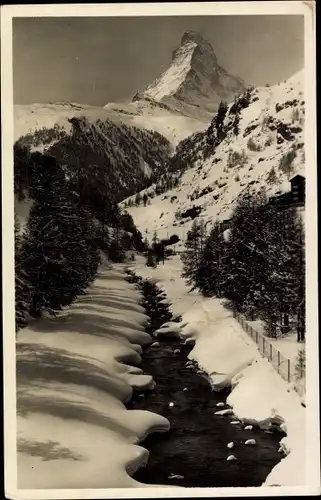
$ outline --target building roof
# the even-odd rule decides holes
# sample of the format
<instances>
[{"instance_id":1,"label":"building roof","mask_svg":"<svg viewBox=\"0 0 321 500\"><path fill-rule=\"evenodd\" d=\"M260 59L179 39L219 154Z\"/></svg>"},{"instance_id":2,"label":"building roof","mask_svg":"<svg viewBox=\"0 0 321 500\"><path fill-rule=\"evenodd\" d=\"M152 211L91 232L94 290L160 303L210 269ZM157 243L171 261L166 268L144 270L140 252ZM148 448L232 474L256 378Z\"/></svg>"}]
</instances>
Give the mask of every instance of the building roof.
<instances>
[{"instance_id":1,"label":"building roof","mask_svg":"<svg viewBox=\"0 0 321 500\"><path fill-rule=\"evenodd\" d=\"M290 183L291 183L295 180L301 178L299 179L304 179L305 181L305 176L304 176L300 174L296 174L295 176L290 179Z\"/></svg>"}]
</instances>

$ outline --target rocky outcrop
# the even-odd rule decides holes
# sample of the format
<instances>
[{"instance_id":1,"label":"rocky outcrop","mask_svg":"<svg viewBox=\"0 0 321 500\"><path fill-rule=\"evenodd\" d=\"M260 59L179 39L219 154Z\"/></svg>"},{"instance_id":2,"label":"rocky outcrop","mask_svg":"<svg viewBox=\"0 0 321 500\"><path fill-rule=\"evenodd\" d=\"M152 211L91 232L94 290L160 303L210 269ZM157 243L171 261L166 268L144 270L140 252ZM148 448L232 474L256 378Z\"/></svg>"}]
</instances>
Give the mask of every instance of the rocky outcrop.
<instances>
[{"instance_id":1,"label":"rocky outcrop","mask_svg":"<svg viewBox=\"0 0 321 500\"><path fill-rule=\"evenodd\" d=\"M175 99L189 105L215 109L221 100L231 101L235 95L242 93L245 89L246 85L240 78L229 74L226 70L219 65L217 58L210 43L204 39L201 35L193 31L188 31L183 34L179 48L172 53L172 60L167 70L157 79L145 89L144 95L157 100L172 101Z\"/></svg>"}]
</instances>

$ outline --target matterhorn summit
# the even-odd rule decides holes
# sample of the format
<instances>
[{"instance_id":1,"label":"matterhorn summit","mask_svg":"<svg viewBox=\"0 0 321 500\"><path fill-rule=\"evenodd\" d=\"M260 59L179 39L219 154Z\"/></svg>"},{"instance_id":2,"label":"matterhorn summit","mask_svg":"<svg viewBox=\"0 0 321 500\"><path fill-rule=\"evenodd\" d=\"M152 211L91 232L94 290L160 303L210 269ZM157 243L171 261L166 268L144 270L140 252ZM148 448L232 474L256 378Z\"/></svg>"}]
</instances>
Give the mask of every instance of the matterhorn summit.
<instances>
[{"instance_id":1,"label":"matterhorn summit","mask_svg":"<svg viewBox=\"0 0 321 500\"><path fill-rule=\"evenodd\" d=\"M193 31L187 31L182 35L180 47L174 51L172 55L172 60L168 68L164 73L145 89L144 96L152 99L174 105L176 100L185 105L203 108L209 110L215 110L221 100L229 101L233 100L234 96L243 92L246 86L244 82L239 78L230 74L218 64L217 58L210 43L204 39L202 35Z\"/></svg>"}]
</instances>

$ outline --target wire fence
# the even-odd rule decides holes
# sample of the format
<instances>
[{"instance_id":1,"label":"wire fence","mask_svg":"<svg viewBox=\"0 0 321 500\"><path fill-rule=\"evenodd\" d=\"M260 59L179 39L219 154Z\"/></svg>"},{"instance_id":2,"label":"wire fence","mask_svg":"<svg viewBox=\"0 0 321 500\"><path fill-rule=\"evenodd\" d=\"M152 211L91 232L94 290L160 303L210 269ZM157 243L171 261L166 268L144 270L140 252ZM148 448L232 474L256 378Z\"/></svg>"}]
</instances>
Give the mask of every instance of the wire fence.
<instances>
[{"instance_id":1,"label":"wire fence","mask_svg":"<svg viewBox=\"0 0 321 500\"><path fill-rule=\"evenodd\" d=\"M262 356L268 359L275 369L284 380L290 383L293 383L294 388L301 397L305 394L305 386L300 377L298 380L296 367L294 361L287 358L274 346L268 338L256 330L237 312L233 312L233 316L237 320L244 330L254 341L258 346L259 351Z\"/></svg>"}]
</instances>

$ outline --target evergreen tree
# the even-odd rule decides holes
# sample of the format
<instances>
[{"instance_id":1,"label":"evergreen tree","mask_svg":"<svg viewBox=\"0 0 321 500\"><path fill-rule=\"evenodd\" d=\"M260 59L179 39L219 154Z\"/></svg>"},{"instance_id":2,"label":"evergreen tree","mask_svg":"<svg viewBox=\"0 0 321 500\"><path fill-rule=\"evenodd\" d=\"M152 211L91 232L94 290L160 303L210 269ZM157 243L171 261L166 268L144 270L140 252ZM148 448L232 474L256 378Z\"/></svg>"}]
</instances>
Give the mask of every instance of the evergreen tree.
<instances>
[{"instance_id":1,"label":"evergreen tree","mask_svg":"<svg viewBox=\"0 0 321 500\"><path fill-rule=\"evenodd\" d=\"M109 251L109 255L110 259L114 262L122 262L125 258L125 254L126 250L124 246L123 245L124 240L123 239L123 233L120 227L116 226L112 231L112 235L110 245Z\"/></svg>"},{"instance_id":2,"label":"evergreen tree","mask_svg":"<svg viewBox=\"0 0 321 500\"><path fill-rule=\"evenodd\" d=\"M157 243L158 239L157 233L155 230L153 234L152 243L155 245Z\"/></svg>"},{"instance_id":3,"label":"evergreen tree","mask_svg":"<svg viewBox=\"0 0 321 500\"><path fill-rule=\"evenodd\" d=\"M120 248L122 249L124 253L132 249L133 247L132 242L132 238L129 232L125 231L122 231L120 238Z\"/></svg>"},{"instance_id":4,"label":"evergreen tree","mask_svg":"<svg viewBox=\"0 0 321 500\"><path fill-rule=\"evenodd\" d=\"M138 252L142 252L146 249L145 248L142 235L141 232L136 230L132 237L132 244L133 248L137 250Z\"/></svg>"},{"instance_id":5,"label":"evergreen tree","mask_svg":"<svg viewBox=\"0 0 321 500\"><path fill-rule=\"evenodd\" d=\"M269 215L260 209L266 204L267 199L264 193L252 196L247 193L239 199L231 220L229 243L227 247L228 253L226 260L226 270L225 295L237 311L246 313L253 320L255 313L259 307L262 300L262 288L264 288L266 279L266 255L269 250L267 235L267 228L266 223Z\"/></svg>"},{"instance_id":6,"label":"evergreen tree","mask_svg":"<svg viewBox=\"0 0 321 500\"><path fill-rule=\"evenodd\" d=\"M257 315L265 321L267 333L275 338L278 334L286 334L290 329L290 318L299 315L300 331L304 330L304 279L305 275L302 242L302 225L294 209L288 208L282 210L275 204L267 202L265 192L251 197L247 196L240 199L231 220L230 239L226 252L226 267L225 296L229 299L236 310L245 313L252 321Z\"/></svg>"},{"instance_id":7,"label":"evergreen tree","mask_svg":"<svg viewBox=\"0 0 321 500\"><path fill-rule=\"evenodd\" d=\"M23 240L23 235L21 235L21 227L16 213L15 212L14 217L15 227L14 225L15 248L15 256L14 254L15 262L15 321L16 331L26 325L30 306L31 289L25 277L21 259L21 248Z\"/></svg>"},{"instance_id":8,"label":"evergreen tree","mask_svg":"<svg viewBox=\"0 0 321 500\"><path fill-rule=\"evenodd\" d=\"M270 184L274 184L278 181L276 173L274 166L273 166L269 172L267 176L267 182Z\"/></svg>"},{"instance_id":9,"label":"evergreen tree","mask_svg":"<svg viewBox=\"0 0 321 500\"><path fill-rule=\"evenodd\" d=\"M302 257L303 250L300 241L302 231L301 222L296 213L295 209L278 210L276 207L274 214L270 215L267 225L269 226L269 251L266 255L267 267L266 283L261 308L263 317L266 321L268 326L267 330L270 335L274 336L287 333L290 329L289 320L300 312L304 298L301 287L305 277L304 264Z\"/></svg>"},{"instance_id":10,"label":"evergreen tree","mask_svg":"<svg viewBox=\"0 0 321 500\"><path fill-rule=\"evenodd\" d=\"M296 310L297 330L297 341L301 342L305 340L306 318L306 292L305 259L305 246L304 229L302 221L299 217L297 217L298 233L296 242L293 244L297 243L296 250L296 260L297 268L292 270L294 270L298 278L298 302Z\"/></svg>"},{"instance_id":11,"label":"evergreen tree","mask_svg":"<svg viewBox=\"0 0 321 500\"><path fill-rule=\"evenodd\" d=\"M223 234L220 228L220 225L217 221L206 239L200 258L195 277L195 284L205 296L221 296L224 290L225 274L225 255L226 245Z\"/></svg>"},{"instance_id":12,"label":"evergreen tree","mask_svg":"<svg viewBox=\"0 0 321 500\"><path fill-rule=\"evenodd\" d=\"M38 183L37 196L30 211L26 233L20 252L23 269L32 290L30 314L35 317L40 316L43 309L52 313L71 303L76 296L82 293L95 276L99 262L99 252L94 238L95 232L90 214L88 210L79 206L68 190L63 172L53 159L44 155L42 159L41 183Z\"/></svg>"},{"instance_id":13,"label":"evergreen tree","mask_svg":"<svg viewBox=\"0 0 321 500\"><path fill-rule=\"evenodd\" d=\"M305 347L298 351L295 368L295 378L298 380L302 379L305 377L306 367L306 356Z\"/></svg>"},{"instance_id":14,"label":"evergreen tree","mask_svg":"<svg viewBox=\"0 0 321 500\"><path fill-rule=\"evenodd\" d=\"M29 188L30 178L30 147L22 145L18 140L14 145L14 192L18 199L18 200L22 200L24 197L24 191Z\"/></svg>"},{"instance_id":15,"label":"evergreen tree","mask_svg":"<svg viewBox=\"0 0 321 500\"><path fill-rule=\"evenodd\" d=\"M146 264L147 267L151 267L155 268L156 267L156 263L154 257L153 251L151 250L149 250L147 255Z\"/></svg>"},{"instance_id":16,"label":"evergreen tree","mask_svg":"<svg viewBox=\"0 0 321 500\"><path fill-rule=\"evenodd\" d=\"M126 211L121 214L119 214L119 224L124 230L133 234L135 234L137 231L134 221L131 215Z\"/></svg>"},{"instance_id":17,"label":"evergreen tree","mask_svg":"<svg viewBox=\"0 0 321 500\"><path fill-rule=\"evenodd\" d=\"M104 223L99 223L95 231L95 240L98 248L102 251L108 256L109 255L110 243L109 227L103 224Z\"/></svg>"},{"instance_id":18,"label":"evergreen tree","mask_svg":"<svg viewBox=\"0 0 321 500\"><path fill-rule=\"evenodd\" d=\"M214 119L213 122L213 127L215 127L215 137L213 141L213 145L215 146L219 144L225 137L226 133L224 126L224 120L226 116L227 110L227 104L221 100L218 110L217 114Z\"/></svg>"},{"instance_id":19,"label":"evergreen tree","mask_svg":"<svg viewBox=\"0 0 321 500\"><path fill-rule=\"evenodd\" d=\"M146 193L144 193L143 200L144 207L146 207L147 202L148 198Z\"/></svg>"},{"instance_id":20,"label":"evergreen tree","mask_svg":"<svg viewBox=\"0 0 321 500\"><path fill-rule=\"evenodd\" d=\"M185 250L181 257L183 264L183 268L182 277L186 279L187 283L190 285L195 285L196 281L196 277L205 239L205 227L203 221L199 223L195 219L192 224L191 230L187 234L187 238L185 242Z\"/></svg>"},{"instance_id":21,"label":"evergreen tree","mask_svg":"<svg viewBox=\"0 0 321 500\"><path fill-rule=\"evenodd\" d=\"M229 238L225 242L219 223L215 224L203 246L202 228L195 220L187 236L184 255L182 255L183 267L183 276L189 284L198 287L205 296L225 296L233 309L246 315L248 319L253 320L258 317L265 321L267 334L274 337L289 332L293 324L297 325L298 341L303 341L305 337L305 279L304 234L302 222L295 209L290 207L281 207L276 203L268 201L265 191L253 195L248 191L238 201L230 221Z\"/></svg>"},{"instance_id":22,"label":"evergreen tree","mask_svg":"<svg viewBox=\"0 0 321 500\"><path fill-rule=\"evenodd\" d=\"M14 232L15 252L15 258L19 253L20 249L22 240L21 229L20 221L19 220L16 211L14 211Z\"/></svg>"},{"instance_id":23,"label":"evergreen tree","mask_svg":"<svg viewBox=\"0 0 321 500\"><path fill-rule=\"evenodd\" d=\"M141 202L141 194L139 193L137 193L135 197L135 201L134 202L136 206L139 206Z\"/></svg>"}]
</instances>

